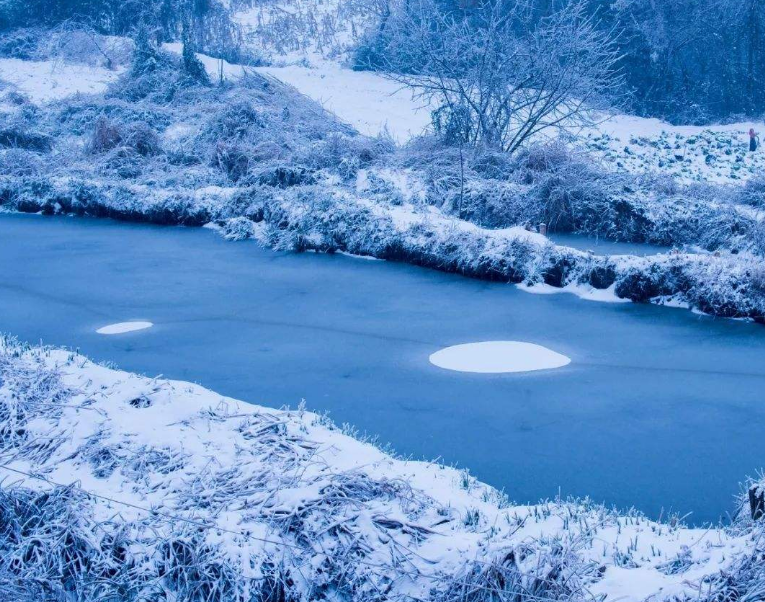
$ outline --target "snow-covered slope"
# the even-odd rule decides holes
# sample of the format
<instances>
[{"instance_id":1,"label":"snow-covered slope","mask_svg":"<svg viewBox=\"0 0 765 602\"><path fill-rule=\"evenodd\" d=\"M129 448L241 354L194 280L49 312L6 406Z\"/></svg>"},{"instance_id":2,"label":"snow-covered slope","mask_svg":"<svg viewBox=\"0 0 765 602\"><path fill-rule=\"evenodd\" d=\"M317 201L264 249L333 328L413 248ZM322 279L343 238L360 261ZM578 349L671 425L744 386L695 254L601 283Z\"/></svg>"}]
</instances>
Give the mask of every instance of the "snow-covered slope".
<instances>
[{"instance_id":1,"label":"snow-covered slope","mask_svg":"<svg viewBox=\"0 0 765 602\"><path fill-rule=\"evenodd\" d=\"M501 494L462 472L431 463L399 460L332 427L326 419L303 410L279 411L242 403L189 383L142 377L96 365L81 356L58 350L25 347L5 338L0 343L0 459L4 496L17 486L49 492L57 483L85 492L77 527L85 533L91 524L92 563L75 578L86 581L98 568L97 550L119 533L129 563L155 586L168 587L168 544L191 547L200 556L186 580L204 580L203 562L217 561L217 574L233 575L228 600L235 600L278 567L289 592L307 600L328 589L340 589L358 600L386 591L385 600L436 599L445 592L465 587L499 591L505 595L534 592L546 599L581 599L603 595L605 600L631 601L694 598L718 587L718 576L754 547L755 534L743 527L736 531L684 528L675 521L660 525L633 513L621 515L591 504L558 501L515 507ZM1 559L15 557L27 542L8 538L0 532L0 571L22 571L28 579L39 579L49 565L42 552L9 565Z\"/></svg>"},{"instance_id":2,"label":"snow-covered slope","mask_svg":"<svg viewBox=\"0 0 765 602\"><path fill-rule=\"evenodd\" d=\"M56 60L36 61L27 61L11 58L0 58L0 80L26 96L34 103L38 103L61 99L76 94L96 94L105 92L109 84L113 83L122 72L121 67L111 70L101 66L77 64Z\"/></svg>"},{"instance_id":3,"label":"snow-covered slope","mask_svg":"<svg viewBox=\"0 0 765 602\"><path fill-rule=\"evenodd\" d=\"M325 61L341 61L347 58L359 37L375 17L375 4L354 0L274 0L276 1L254 3L234 15L234 20L241 28L246 42L256 55L261 55L273 63L286 64L315 63Z\"/></svg>"},{"instance_id":4,"label":"snow-covered slope","mask_svg":"<svg viewBox=\"0 0 765 602\"><path fill-rule=\"evenodd\" d=\"M257 71L274 77L294 87L299 91L314 100L365 135L374 136L386 131L399 143L405 143L413 137L423 133L430 123L430 109L414 97L412 93L401 85L376 73L354 71L329 62L317 67L308 67L297 65L282 67L260 67Z\"/></svg>"}]
</instances>

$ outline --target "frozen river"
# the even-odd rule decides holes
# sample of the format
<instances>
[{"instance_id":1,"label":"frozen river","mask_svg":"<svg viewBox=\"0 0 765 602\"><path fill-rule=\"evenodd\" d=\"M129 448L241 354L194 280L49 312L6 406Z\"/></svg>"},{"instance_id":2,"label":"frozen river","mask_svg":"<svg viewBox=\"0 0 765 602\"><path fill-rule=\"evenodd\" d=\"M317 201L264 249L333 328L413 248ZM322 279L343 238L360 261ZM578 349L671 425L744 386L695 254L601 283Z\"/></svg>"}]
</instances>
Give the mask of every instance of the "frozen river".
<instances>
[{"instance_id":1,"label":"frozen river","mask_svg":"<svg viewBox=\"0 0 765 602\"><path fill-rule=\"evenodd\" d=\"M399 454L457 464L521 502L562 495L586 496L621 507L633 505L651 515L692 512L690 522L714 521L734 509L732 497L742 479L765 465L765 330L762 326L698 316L684 310L586 301L570 295L530 295L508 285L488 283L392 263L337 256L273 253L250 243L228 243L209 230L118 224L112 221L0 214L0 328L25 340L75 347L97 360L109 360L128 370L197 382L225 394L260 404L296 406L304 398L309 409L328 412L337 423L347 422L391 445ZM493 340L522 341L542 345L572 360L558 369L518 374L473 374L445 370L429 363L429 356L448 345ZM153 323L153 327L107 336L95 332L106 325L134 320Z\"/></svg>"}]
</instances>

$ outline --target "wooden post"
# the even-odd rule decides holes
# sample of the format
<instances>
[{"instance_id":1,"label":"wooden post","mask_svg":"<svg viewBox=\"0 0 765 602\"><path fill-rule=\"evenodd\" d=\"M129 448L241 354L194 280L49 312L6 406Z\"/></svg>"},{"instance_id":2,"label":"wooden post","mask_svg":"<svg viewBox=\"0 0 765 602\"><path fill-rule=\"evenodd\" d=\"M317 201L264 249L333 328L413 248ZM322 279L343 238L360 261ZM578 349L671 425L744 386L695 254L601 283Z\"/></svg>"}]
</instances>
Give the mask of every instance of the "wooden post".
<instances>
[{"instance_id":1,"label":"wooden post","mask_svg":"<svg viewBox=\"0 0 765 602\"><path fill-rule=\"evenodd\" d=\"M543 222L539 224L539 232L541 235L546 236L547 234L547 227L546 223Z\"/></svg>"},{"instance_id":2,"label":"wooden post","mask_svg":"<svg viewBox=\"0 0 765 602\"><path fill-rule=\"evenodd\" d=\"M761 520L765 514L765 489L757 484L749 489L749 500L752 520Z\"/></svg>"}]
</instances>

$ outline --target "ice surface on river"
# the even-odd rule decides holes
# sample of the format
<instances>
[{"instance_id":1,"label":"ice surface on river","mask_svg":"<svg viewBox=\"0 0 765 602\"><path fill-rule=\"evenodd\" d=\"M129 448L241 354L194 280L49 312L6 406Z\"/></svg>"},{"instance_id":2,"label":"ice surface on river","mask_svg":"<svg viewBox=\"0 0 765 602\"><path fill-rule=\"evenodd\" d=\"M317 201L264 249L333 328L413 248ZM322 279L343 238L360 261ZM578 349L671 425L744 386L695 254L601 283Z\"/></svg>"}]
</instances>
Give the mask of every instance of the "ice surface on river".
<instances>
[{"instance_id":1,"label":"ice surface on river","mask_svg":"<svg viewBox=\"0 0 765 602\"><path fill-rule=\"evenodd\" d=\"M457 345L445 348L431 355L430 360L434 365L446 369L465 372L486 373L507 373L524 372L562 367L570 363L570 358L542 346L526 342L508 341L490 341Z\"/></svg>"}]
</instances>

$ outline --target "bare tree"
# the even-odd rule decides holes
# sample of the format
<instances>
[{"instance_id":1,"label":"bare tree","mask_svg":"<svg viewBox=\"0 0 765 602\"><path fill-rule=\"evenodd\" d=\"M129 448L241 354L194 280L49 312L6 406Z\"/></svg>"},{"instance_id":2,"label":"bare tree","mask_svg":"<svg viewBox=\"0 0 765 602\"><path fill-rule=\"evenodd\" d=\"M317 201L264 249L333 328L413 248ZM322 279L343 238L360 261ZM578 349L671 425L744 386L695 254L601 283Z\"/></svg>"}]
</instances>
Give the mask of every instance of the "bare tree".
<instances>
[{"instance_id":1,"label":"bare tree","mask_svg":"<svg viewBox=\"0 0 765 602\"><path fill-rule=\"evenodd\" d=\"M621 82L616 66L619 57L613 34L602 29L586 12L584 0L573 0L546 16L540 16L530 0L491 0L467 9L446 10L435 0L405 0L393 12L384 54L389 77L411 88L433 108L433 126L450 141L471 146L486 145L512 153L538 134L551 129L574 132L591 123L594 107L616 94Z\"/></svg>"}]
</instances>

